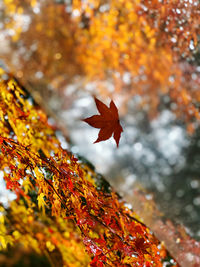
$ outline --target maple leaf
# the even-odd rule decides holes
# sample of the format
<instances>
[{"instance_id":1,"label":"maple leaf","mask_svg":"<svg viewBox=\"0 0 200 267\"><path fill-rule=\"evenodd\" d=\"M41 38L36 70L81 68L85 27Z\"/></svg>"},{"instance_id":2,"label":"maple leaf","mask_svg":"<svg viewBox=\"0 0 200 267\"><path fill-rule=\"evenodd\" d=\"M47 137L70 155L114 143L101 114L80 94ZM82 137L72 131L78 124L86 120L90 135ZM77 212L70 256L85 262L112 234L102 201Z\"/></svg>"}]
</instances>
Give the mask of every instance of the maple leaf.
<instances>
[{"instance_id":1,"label":"maple leaf","mask_svg":"<svg viewBox=\"0 0 200 267\"><path fill-rule=\"evenodd\" d=\"M118 110L116 106L112 100L111 99L110 106L108 107L102 102L95 97L94 98L95 102L100 115L94 115L88 118L82 120L87 123L91 126L100 129L97 140L94 143L107 140L108 139L113 135L116 142L118 148L121 132L123 132L123 128L120 124L118 112Z\"/></svg>"}]
</instances>

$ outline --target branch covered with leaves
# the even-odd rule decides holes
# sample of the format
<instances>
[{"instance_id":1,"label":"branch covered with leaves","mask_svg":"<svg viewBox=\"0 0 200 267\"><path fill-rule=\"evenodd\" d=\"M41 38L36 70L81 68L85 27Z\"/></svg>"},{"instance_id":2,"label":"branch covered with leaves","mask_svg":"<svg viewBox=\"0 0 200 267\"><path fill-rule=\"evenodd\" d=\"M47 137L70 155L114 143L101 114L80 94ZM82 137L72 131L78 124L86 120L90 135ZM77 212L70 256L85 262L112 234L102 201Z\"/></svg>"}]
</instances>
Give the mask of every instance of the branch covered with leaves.
<instances>
[{"instance_id":1,"label":"branch covered with leaves","mask_svg":"<svg viewBox=\"0 0 200 267\"><path fill-rule=\"evenodd\" d=\"M33 101L29 94L12 78L5 79L1 78L0 84L0 167L4 173L7 189L11 190L16 194L17 198L6 212L1 206L1 248L5 249L16 243L21 243L25 246L30 246L38 253L50 252L56 250L62 255L63 266L69 266L69 261L74 262L78 255L74 252L77 246L81 257L79 262L73 263L77 266L87 266L89 259L82 246L82 241L92 260L90 264L96 266L162 266L162 260L159 241L155 238L147 227L137 219L137 215L126 207L124 203L108 184L90 168L81 162L70 153L62 148L55 134L55 129L49 125L48 120L44 113Z\"/></svg>"}]
</instances>

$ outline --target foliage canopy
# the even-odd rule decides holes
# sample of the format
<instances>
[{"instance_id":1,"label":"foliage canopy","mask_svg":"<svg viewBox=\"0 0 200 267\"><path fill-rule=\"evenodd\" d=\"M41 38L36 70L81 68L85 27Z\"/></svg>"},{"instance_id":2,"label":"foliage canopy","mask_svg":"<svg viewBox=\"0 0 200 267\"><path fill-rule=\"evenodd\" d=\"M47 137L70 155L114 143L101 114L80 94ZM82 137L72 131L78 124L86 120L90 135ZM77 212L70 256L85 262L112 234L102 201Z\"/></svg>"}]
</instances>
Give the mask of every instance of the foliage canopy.
<instances>
[{"instance_id":1,"label":"foliage canopy","mask_svg":"<svg viewBox=\"0 0 200 267\"><path fill-rule=\"evenodd\" d=\"M29 94L12 78L5 79L1 77L0 86L1 119L0 124L0 167L3 172L7 188L13 191L17 197L7 209L1 206L1 219L0 238L1 250L20 244L25 247L47 256L51 263L55 263L57 256L61 255L62 266L87 266L90 260L83 247L83 242L92 260L90 264L94 266L101 266L105 265L112 266L161 266L162 250L158 242L147 227L136 219L137 215L130 211L119 197L105 181L86 165L80 162L70 153L62 148L56 136L53 127L49 125L48 120L43 111L34 104Z\"/></svg>"},{"instance_id":2,"label":"foliage canopy","mask_svg":"<svg viewBox=\"0 0 200 267\"><path fill-rule=\"evenodd\" d=\"M174 103L170 108L181 118L188 122L188 128L191 132L195 130L195 119L199 120L199 103L200 99L199 90L199 69L197 64L199 59L199 46L198 37L200 33L200 1L174 0L153 1L135 0L114 0L110 1L102 0L48 1L36 0L32 1L4 0L2 11L5 17L4 25L5 29L4 33L11 41L12 48L15 52L13 58L9 53L3 56L11 70L26 84L50 84L55 89L60 90L75 79L84 77L86 81L95 81L96 87L103 97L109 95L113 100L118 93L125 104L133 96L141 96L138 104L152 116L157 115L160 99L164 96L168 95L168 102ZM112 89L108 85L108 81L112 84Z\"/></svg>"}]
</instances>

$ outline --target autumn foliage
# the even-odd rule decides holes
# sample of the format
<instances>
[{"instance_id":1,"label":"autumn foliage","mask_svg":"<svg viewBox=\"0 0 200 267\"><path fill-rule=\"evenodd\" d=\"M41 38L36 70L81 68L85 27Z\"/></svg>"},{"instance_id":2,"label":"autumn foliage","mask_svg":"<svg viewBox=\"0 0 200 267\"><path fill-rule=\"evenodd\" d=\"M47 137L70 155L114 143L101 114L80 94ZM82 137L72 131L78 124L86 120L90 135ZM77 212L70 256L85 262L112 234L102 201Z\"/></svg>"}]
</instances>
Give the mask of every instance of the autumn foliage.
<instances>
[{"instance_id":1,"label":"autumn foliage","mask_svg":"<svg viewBox=\"0 0 200 267\"><path fill-rule=\"evenodd\" d=\"M152 117L156 116L162 101L180 118L186 123L190 133L194 132L199 123L200 115L199 110L200 92L199 68L196 63L199 56L200 12L200 1L168 0L160 1L128 0L48 1L36 0L4 0L0 6L2 20L1 29L11 50L5 51L0 47L0 55L17 78L33 93L37 90L44 96L53 91L62 94L68 84L78 84L86 90L89 83L93 83L95 88L93 94L112 99L121 98L121 111L125 112L130 99L134 99L138 106ZM75 266L142 266L162 266L162 255L166 254L148 228L138 221L136 214L128 209L124 203L108 184L88 166L77 159L68 151L63 149L56 135L56 128L50 124L46 115L33 100L27 91L19 85L16 81L1 70L0 91L0 165L7 188L15 193L17 197L8 208L1 206L0 244L2 250L7 251L11 248L23 247L45 256L52 265ZM100 114L84 120L100 130L97 142L107 139L113 134L118 146L122 129L114 105L112 101L108 113L101 110L102 104L96 104ZM110 128L104 125L110 120L114 122Z\"/></svg>"},{"instance_id":2,"label":"autumn foliage","mask_svg":"<svg viewBox=\"0 0 200 267\"><path fill-rule=\"evenodd\" d=\"M144 224L140 223L136 215L130 210L126 206L103 178L99 176L87 166L78 161L70 152L63 150L56 136L53 128L48 123L47 118L42 110L32 102L32 98L19 85L13 78L5 80L1 78L0 87L1 118L0 123L0 163L7 189L12 190L18 198L11 203L7 210L1 205L1 233L0 237L1 249L5 250L12 246L22 245L38 253L47 255L51 262L55 262L55 254L61 255L60 266L87 266L90 261L91 266L144 266L161 266L161 255L159 251L159 243ZM83 247L83 243L87 251L88 256Z\"/></svg>"},{"instance_id":3,"label":"autumn foliage","mask_svg":"<svg viewBox=\"0 0 200 267\"><path fill-rule=\"evenodd\" d=\"M104 98L108 96L113 99L120 94L124 107L130 98L139 95L138 105L152 116L157 114L160 101L166 95L172 105L170 107L173 112L189 124L190 132L194 131L196 126L193 119L199 119L198 103L200 98L199 91L199 70L195 62L199 54L198 36L200 32L200 6L199 1L170 0L166 1L120 0L105 1L99 0L90 0L86 1L76 0L69 3L64 1L22 1L14 0L10 1L4 0L2 11L5 17L4 26L6 38L10 40L13 54L7 53L1 55L16 76L22 80L24 84L46 86L40 90L45 95L47 84L59 91L70 83L79 82L82 88L89 82L94 82L96 92ZM30 16L31 24L25 21L23 26L23 15ZM17 44L21 42L24 48L20 50ZM14 14L18 14L21 19L17 20Z\"/></svg>"}]
</instances>

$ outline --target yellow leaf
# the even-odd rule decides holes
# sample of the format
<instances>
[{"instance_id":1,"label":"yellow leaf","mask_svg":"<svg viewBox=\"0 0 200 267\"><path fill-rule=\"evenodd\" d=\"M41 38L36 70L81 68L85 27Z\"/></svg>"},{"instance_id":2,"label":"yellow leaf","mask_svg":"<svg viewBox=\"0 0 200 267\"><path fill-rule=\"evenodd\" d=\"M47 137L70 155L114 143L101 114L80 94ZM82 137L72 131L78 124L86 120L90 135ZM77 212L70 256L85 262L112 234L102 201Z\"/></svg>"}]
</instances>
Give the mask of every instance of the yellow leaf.
<instances>
[{"instance_id":1,"label":"yellow leaf","mask_svg":"<svg viewBox=\"0 0 200 267\"><path fill-rule=\"evenodd\" d=\"M37 198L38 202L38 205L39 209L42 209L43 216L45 213L45 206L46 204L44 198L45 197L44 193L40 193Z\"/></svg>"},{"instance_id":2,"label":"yellow leaf","mask_svg":"<svg viewBox=\"0 0 200 267\"><path fill-rule=\"evenodd\" d=\"M0 236L0 244L3 249L6 249L7 247L7 243L4 237L2 236Z\"/></svg>"},{"instance_id":3,"label":"yellow leaf","mask_svg":"<svg viewBox=\"0 0 200 267\"><path fill-rule=\"evenodd\" d=\"M21 235L19 231L15 230L17 231L15 231L11 234L17 239L19 239Z\"/></svg>"},{"instance_id":4,"label":"yellow leaf","mask_svg":"<svg viewBox=\"0 0 200 267\"><path fill-rule=\"evenodd\" d=\"M55 246L49 241L47 241L46 244L46 246L51 253L55 248Z\"/></svg>"}]
</instances>

